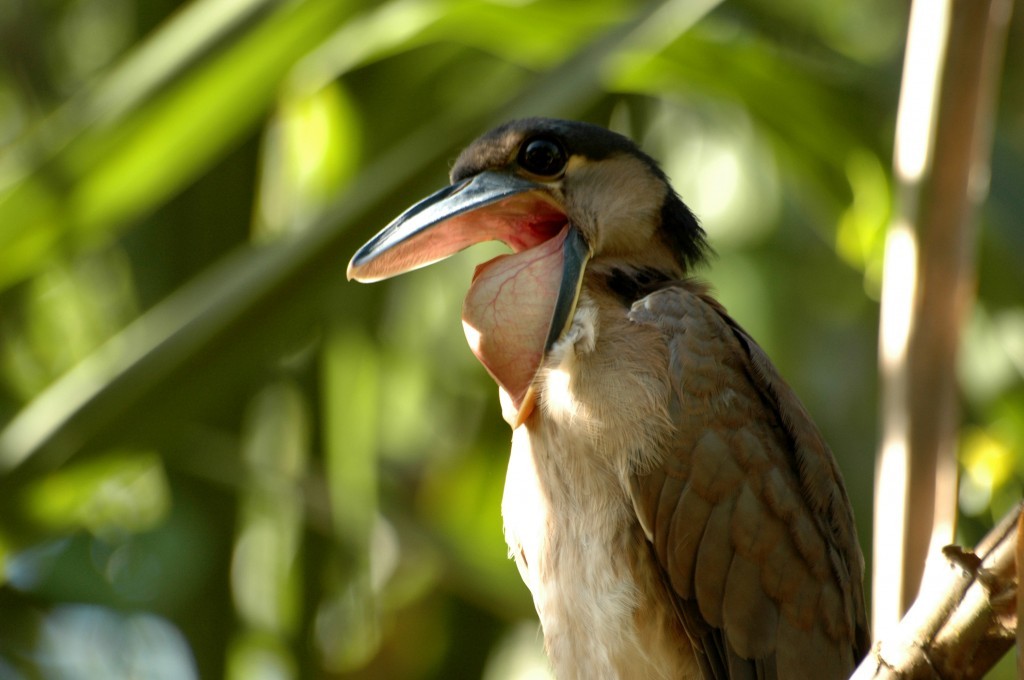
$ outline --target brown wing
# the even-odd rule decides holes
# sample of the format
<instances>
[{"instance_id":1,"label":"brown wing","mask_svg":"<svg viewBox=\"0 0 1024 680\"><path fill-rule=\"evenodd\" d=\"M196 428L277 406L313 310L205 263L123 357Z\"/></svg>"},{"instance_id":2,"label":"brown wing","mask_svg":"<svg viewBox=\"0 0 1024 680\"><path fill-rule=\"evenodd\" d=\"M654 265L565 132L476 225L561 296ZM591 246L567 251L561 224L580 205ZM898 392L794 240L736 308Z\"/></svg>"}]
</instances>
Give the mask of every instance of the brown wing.
<instances>
[{"instance_id":1,"label":"brown wing","mask_svg":"<svg viewBox=\"0 0 1024 680\"><path fill-rule=\"evenodd\" d=\"M833 456L802 405L753 340L697 284L686 283L655 292L634 305L629 317L636 322L660 327L668 343L672 388L669 411L678 426L674 443L654 469L634 471L630 484L634 507L673 596L678 615L693 643L706 678L847 678L867 649L868 637L862 590L863 563L849 502Z\"/></svg>"}]
</instances>

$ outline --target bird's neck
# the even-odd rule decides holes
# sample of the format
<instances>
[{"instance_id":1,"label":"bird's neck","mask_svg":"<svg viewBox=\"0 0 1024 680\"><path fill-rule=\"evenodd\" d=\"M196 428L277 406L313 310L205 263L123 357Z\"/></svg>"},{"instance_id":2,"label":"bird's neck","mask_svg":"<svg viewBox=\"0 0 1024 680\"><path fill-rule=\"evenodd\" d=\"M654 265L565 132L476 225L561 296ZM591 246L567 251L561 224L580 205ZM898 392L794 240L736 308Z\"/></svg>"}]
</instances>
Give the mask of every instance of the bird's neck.
<instances>
[{"instance_id":1,"label":"bird's neck","mask_svg":"<svg viewBox=\"0 0 1024 680\"><path fill-rule=\"evenodd\" d=\"M586 447L592 462L614 471L621 480L632 471L649 464L645 459L671 436L672 424L665 409L669 394L667 346L657 329L637 325L628 318L630 306L608 289L606 277L587 276L571 326L549 352L534 384L538 395L536 412L523 426L534 429L542 426Z\"/></svg>"}]
</instances>

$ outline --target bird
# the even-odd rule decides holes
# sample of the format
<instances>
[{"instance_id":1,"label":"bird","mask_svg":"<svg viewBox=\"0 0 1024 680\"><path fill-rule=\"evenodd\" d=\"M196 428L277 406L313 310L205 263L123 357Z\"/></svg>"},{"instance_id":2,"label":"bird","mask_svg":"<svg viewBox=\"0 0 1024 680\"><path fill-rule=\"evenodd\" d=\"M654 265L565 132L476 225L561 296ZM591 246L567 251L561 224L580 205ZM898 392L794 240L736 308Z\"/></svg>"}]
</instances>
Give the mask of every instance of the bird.
<instances>
[{"instance_id":1,"label":"bird","mask_svg":"<svg viewBox=\"0 0 1024 680\"><path fill-rule=\"evenodd\" d=\"M484 240L502 241L511 251L477 266L464 301L461 320L470 348L498 385L503 417L512 429L512 446L501 509L509 551L533 597L552 671L560 679L667 678L847 678L870 646L862 586L864 564L847 492L837 462L804 406L755 342L693 273L711 255L705 232L657 163L628 138L595 124L546 118L527 118L510 121L481 136L462 151L451 168L449 185L410 207L358 250L348 265L348 279L371 283L426 266Z\"/></svg>"}]
</instances>

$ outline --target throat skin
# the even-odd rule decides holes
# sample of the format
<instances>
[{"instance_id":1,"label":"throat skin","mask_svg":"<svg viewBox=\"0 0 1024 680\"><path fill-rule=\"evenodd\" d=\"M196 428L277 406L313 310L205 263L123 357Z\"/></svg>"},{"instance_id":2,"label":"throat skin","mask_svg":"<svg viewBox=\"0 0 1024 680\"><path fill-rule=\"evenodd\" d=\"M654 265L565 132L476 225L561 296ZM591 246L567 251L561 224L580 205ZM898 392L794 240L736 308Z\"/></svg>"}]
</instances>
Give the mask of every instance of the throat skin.
<instances>
[{"instance_id":1,"label":"throat skin","mask_svg":"<svg viewBox=\"0 0 1024 680\"><path fill-rule=\"evenodd\" d=\"M673 426L664 407L669 402L668 352L659 331L629 321L627 307L603 290L596 277L587 276L571 327L549 352L535 380L537 407L525 422L514 430L512 450L502 505L506 540L525 583L529 586L544 630L545 645L558 678L700 678L699 673L628 494L629 474L650 469L672 438ZM515 414L506 409L506 419Z\"/></svg>"}]
</instances>

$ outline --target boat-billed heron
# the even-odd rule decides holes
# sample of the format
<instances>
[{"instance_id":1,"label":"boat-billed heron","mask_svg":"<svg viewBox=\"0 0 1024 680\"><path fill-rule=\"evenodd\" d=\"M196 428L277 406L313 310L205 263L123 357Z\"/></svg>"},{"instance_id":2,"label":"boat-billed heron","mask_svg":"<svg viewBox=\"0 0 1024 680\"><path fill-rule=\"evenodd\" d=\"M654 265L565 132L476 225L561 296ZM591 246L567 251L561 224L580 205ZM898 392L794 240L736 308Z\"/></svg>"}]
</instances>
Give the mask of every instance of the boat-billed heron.
<instances>
[{"instance_id":1,"label":"boat-billed heron","mask_svg":"<svg viewBox=\"0 0 1024 680\"><path fill-rule=\"evenodd\" d=\"M850 504L836 461L804 407L758 345L690 273L707 252L704 232L656 163L628 139L595 125L538 118L514 121L483 135L460 154L451 171L451 184L408 209L354 254L348 278L372 282L425 266L483 240L501 240L513 250L477 267L463 306L463 324L471 349L498 384L504 415L514 431L502 508L507 544L533 597L551 664L558 678L776 678L781 680L847 678L867 649L868 635L862 588L863 565Z\"/></svg>"}]
</instances>

